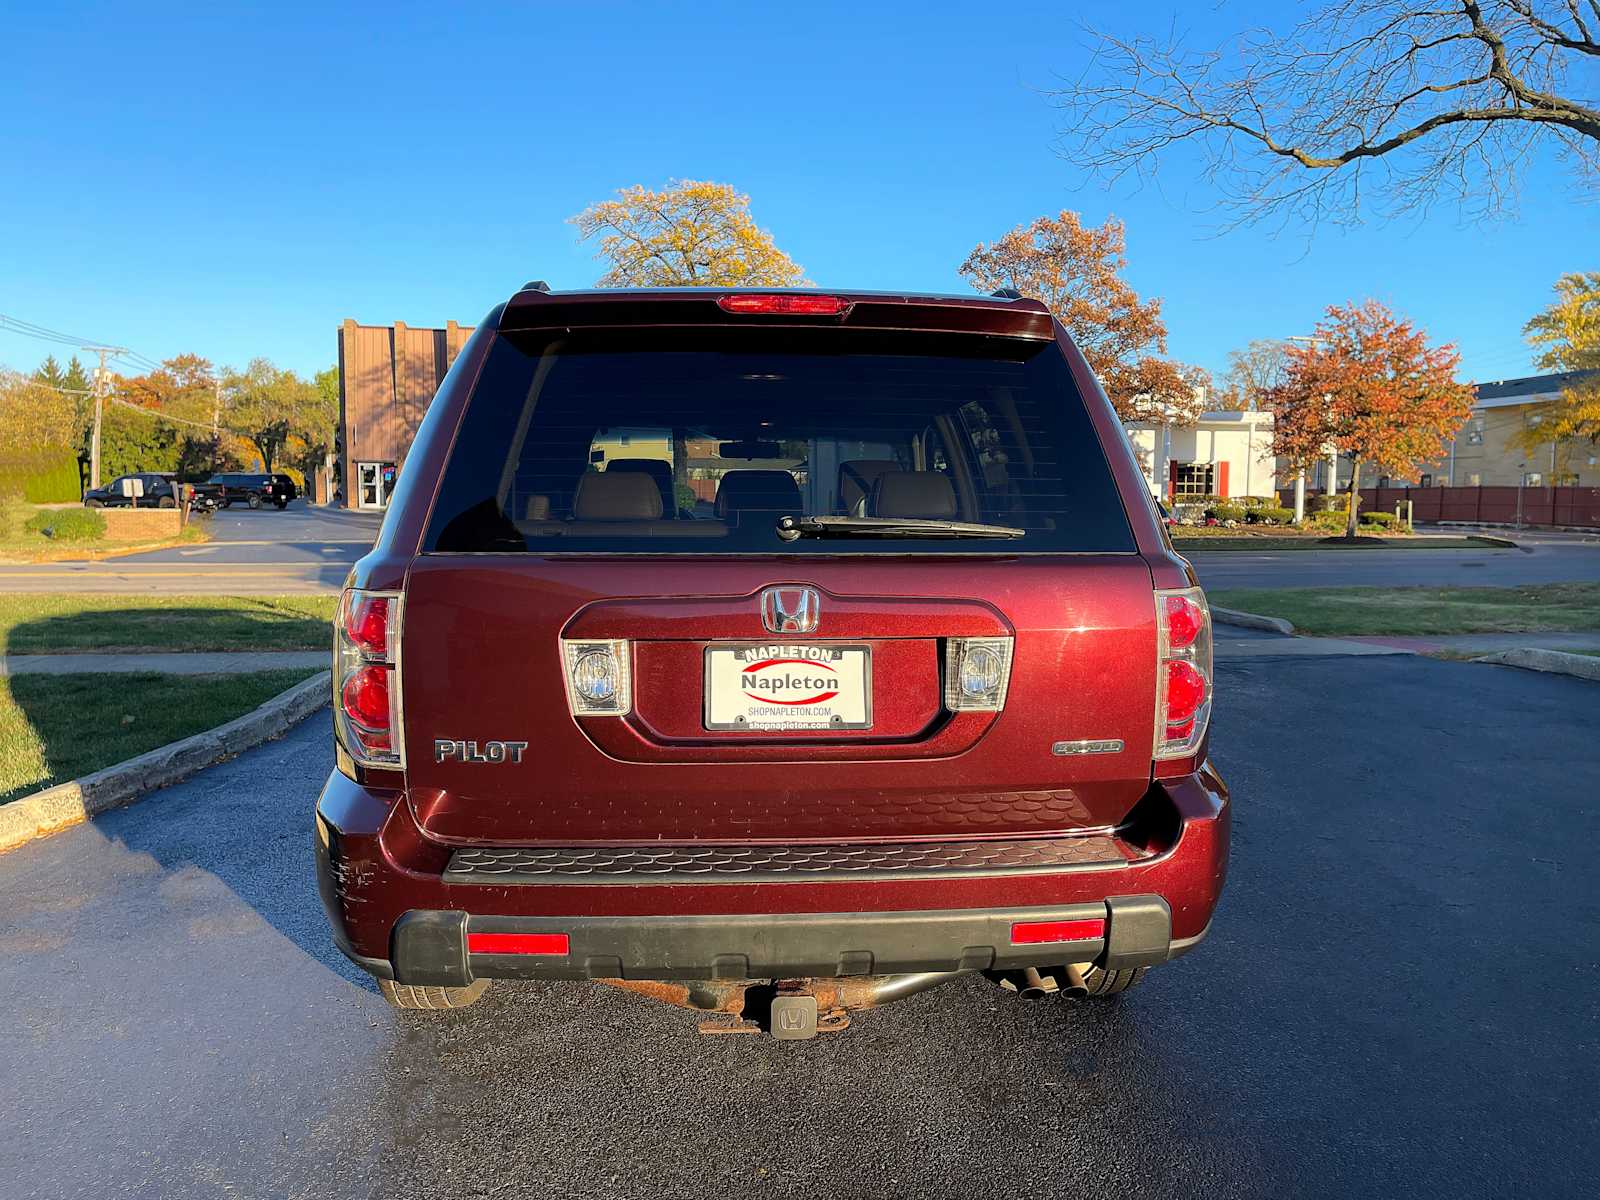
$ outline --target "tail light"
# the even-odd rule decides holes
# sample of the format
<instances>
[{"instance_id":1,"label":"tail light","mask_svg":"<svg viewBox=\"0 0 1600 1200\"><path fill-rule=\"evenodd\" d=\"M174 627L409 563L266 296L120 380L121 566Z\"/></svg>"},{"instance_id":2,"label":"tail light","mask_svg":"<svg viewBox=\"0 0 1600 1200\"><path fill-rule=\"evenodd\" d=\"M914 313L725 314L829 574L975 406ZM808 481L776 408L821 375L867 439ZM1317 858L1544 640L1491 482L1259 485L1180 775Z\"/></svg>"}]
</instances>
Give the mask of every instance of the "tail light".
<instances>
[{"instance_id":1,"label":"tail light","mask_svg":"<svg viewBox=\"0 0 1600 1200\"><path fill-rule=\"evenodd\" d=\"M569 709L574 716L587 715L623 716L631 712L631 665L628 641L623 640L587 641L562 639L562 648Z\"/></svg>"},{"instance_id":2,"label":"tail light","mask_svg":"<svg viewBox=\"0 0 1600 1200\"><path fill-rule=\"evenodd\" d=\"M947 641L944 698L946 708L951 711L997 712L1003 710L1008 689L1013 643L1012 638L954 638Z\"/></svg>"},{"instance_id":3,"label":"tail light","mask_svg":"<svg viewBox=\"0 0 1600 1200\"><path fill-rule=\"evenodd\" d=\"M1211 619L1205 598L1200 588L1156 591L1158 651L1155 760L1179 759L1194 754L1202 742L1208 725L1212 698L1212 648Z\"/></svg>"},{"instance_id":4,"label":"tail light","mask_svg":"<svg viewBox=\"0 0 1600 1200\"><path fill-rule=\"evenodd\" d=\"M347 753L361 766L394 769L404 768L403 727L400 714L399 637L401 598L398 594L350 590L343 592L337 621L334 663L334 701L336 738Z\"/></svg>"}]
</instances>

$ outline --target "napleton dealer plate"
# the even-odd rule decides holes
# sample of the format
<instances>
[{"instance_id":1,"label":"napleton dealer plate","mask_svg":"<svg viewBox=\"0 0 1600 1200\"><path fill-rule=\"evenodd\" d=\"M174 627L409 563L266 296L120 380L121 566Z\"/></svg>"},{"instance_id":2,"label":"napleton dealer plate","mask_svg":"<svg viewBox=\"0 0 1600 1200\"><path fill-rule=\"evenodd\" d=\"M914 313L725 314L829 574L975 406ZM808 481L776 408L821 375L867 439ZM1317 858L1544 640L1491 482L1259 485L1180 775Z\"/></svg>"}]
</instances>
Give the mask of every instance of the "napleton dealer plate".
<instances>
[{"instance_id":1,"label":"napleton dealer plate","mask_svg":"<svg viewBox=\"0 0 1600 1200\"><path fill-rule=\"evenodd\" d=\"M705 651L705 727L710 730L764 731L871 728L871 659L868 645L784 644L709 645Z\"/></svg>"}]
</instances>

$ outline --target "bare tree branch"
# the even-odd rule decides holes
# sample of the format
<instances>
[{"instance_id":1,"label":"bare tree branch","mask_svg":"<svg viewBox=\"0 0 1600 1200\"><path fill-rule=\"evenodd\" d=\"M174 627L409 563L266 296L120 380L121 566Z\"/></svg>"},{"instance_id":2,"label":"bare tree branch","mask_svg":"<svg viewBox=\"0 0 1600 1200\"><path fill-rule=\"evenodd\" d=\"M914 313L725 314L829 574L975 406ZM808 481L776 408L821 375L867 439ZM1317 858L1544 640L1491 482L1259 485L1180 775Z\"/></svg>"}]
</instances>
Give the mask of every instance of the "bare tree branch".
<instances>
[{"instance_id":1,"label":"bare tree branch","mask_svg":"<svg viewBox=\"0 0 1600 1200\"><path fill-rule=\"evenodd\" d=\"M1199 152L1198 171L1243 222L1273 216L1355 223L1372 195L1386 214L1425 209L1451 195L1471 216L1492 216L1512 206L1519 173L1533 155L1552 149L1569 163L1580 183L1600 181L1600 113L1590 61L1600 54L1600 0L1333 0L1286 33L1252 29L1215 51L1194 51L1176 37L1168 41L1097 34L1094 61L1078 85L1054 94L1062 113L1061 152L1108 182L1129 176L1146 181L1184 144Z\"/></svg>"}]
</instances>

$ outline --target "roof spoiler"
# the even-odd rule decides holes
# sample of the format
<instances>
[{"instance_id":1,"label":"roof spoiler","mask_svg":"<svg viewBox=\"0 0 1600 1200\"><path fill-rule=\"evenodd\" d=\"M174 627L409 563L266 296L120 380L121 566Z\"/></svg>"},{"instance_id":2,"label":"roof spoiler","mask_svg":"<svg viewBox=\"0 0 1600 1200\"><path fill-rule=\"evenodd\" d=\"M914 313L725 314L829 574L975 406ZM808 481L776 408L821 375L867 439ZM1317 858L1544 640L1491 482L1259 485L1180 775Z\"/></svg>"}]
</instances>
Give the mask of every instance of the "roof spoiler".
<instances>
[{"instance_id":1,"label":"roof spoiler","mask_svg":"<svg viewBox=\"0 0 1600 1200\"><path fill-rule=\"evenodd\" d=\"M628 327L742 326L831 327L975 334L1045 341L1054 338L1054 321L1048 309L1035 299L986 297L756 288L621 289L553 293L533 283L508 300L499 325L502 330L579 327L600 328ZM849 305L842 315L823 318L777 313L729 313L718 303L723 297L775 293L837 296Z\"/></svg>"}]
</instances>

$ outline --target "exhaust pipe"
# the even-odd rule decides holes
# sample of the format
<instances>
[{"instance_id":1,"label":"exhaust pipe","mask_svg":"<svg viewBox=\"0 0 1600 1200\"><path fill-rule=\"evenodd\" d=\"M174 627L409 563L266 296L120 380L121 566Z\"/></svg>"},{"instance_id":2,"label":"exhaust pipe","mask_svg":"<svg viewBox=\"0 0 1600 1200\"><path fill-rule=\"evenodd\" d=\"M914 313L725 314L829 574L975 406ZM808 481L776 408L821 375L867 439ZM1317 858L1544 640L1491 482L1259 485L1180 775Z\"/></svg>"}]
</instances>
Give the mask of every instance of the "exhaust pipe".
<instances>
[{"instance_id":1,"label":"exhaust pipe","mask_svg":"<svg viewBox=\"0 0 1600 1200\"><path fill-rule=\"evenodd\" d=\"M1062 976L1062 985L1061 994L1066 998L1077 1000L1085 998L1090 994L1079 965L1068 963L1061 968Z\"/></svg>"},{"instance_id":2,"label":"exhaust pipe","mask_svg":"<svg viewBox=\"0 0 1600 1200\"><path fill-rule=\"evenodd\" d=\"M1088 996L1088 989L1079 964L1064 964L1042 968L1028 967L1017 970L984 972L987 976L1006 990L1013 992L1022 1000L1035 1001L1055 995L1070 999L1080 999Z\"/></svg>"}]
</instances>

